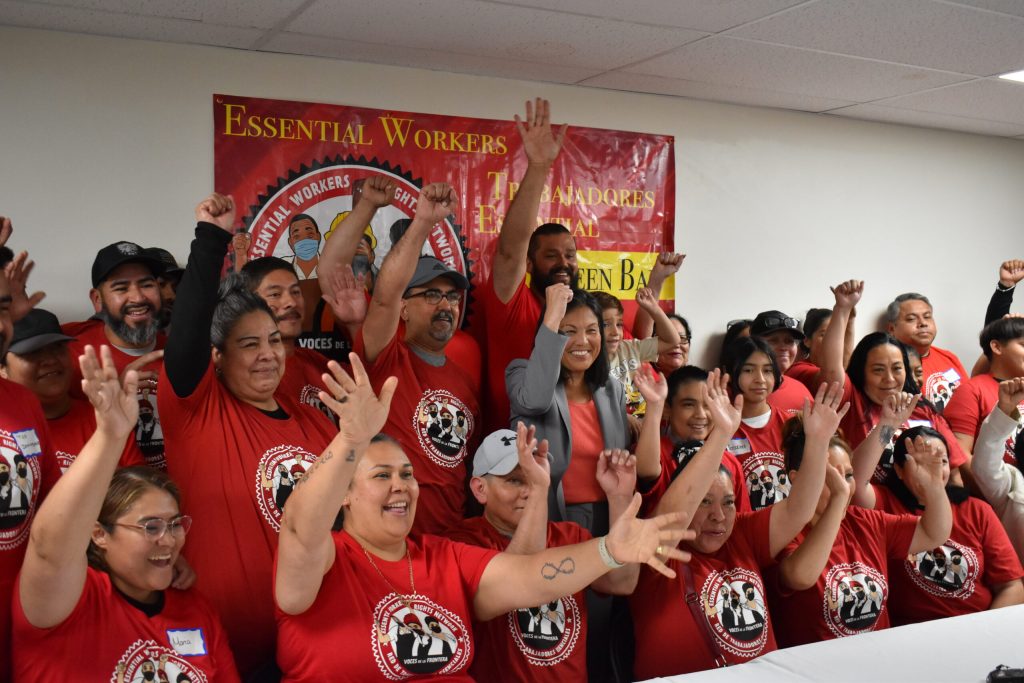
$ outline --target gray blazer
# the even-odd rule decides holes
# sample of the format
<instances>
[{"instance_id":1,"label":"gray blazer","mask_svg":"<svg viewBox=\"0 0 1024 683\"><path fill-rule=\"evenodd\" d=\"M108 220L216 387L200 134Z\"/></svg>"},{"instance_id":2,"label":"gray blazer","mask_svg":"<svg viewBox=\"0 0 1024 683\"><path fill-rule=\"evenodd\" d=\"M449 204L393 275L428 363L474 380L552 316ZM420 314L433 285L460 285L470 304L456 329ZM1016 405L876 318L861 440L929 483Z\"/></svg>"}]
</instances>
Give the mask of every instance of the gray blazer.
<instances>
[{"instance_id":1,"label":"gray blazer","mask_svg":"<svg viewBox=\"0 0 1024 683\"><path fill-rule=\"evenodd\" d=\"M550 448L552 485L549 490L549 519L562 522L567 519L561 480L569 465L572 443L569 409L563 384L559 383L562 353L568 342L568 337L555 333L542 324L536 334L534 347L528 360L518 359L511 362L506 370L506 386L511 406L511 428L520 420L527 425L536 425L536 439L548 439ZM593 397L603 436L605 448L629 448L629 432L624 391L622 383L610 375L605 384L593 393Z\"/></svg>"}]
</instances>

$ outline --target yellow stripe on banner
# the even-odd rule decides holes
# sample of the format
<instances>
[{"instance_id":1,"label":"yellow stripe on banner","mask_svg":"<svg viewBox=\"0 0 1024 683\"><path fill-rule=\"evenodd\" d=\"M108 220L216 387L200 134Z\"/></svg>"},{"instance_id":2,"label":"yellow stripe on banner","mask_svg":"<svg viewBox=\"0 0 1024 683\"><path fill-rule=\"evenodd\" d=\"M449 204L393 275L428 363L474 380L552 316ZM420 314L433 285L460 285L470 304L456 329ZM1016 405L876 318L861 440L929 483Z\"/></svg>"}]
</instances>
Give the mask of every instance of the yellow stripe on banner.
<instances>
[{"instance_id":1,"label":"yellow stripe on banner","mask_svg":"<svg viewBox=\"0 0 1024 683\"><path fill-rule=\"evenodd\" d=\"M649 275L658 257L658 252L584 251L579 251L577 255L579 271L579 284L582 289L607 292L624 301L635 299L637 290L646 286ZM666 280L659 295L660 301L674 301L675 284L673 275Z\"/></svg>"}]
</instances>

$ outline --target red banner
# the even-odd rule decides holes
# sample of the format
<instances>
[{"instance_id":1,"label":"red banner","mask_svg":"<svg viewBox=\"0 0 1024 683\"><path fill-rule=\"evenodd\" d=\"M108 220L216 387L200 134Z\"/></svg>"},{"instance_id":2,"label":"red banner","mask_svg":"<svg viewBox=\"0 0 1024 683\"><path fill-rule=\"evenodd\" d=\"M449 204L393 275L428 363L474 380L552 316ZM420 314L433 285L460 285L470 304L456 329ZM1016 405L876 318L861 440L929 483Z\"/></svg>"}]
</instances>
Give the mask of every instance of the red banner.
<instances>
[{"instance_id":1,"label":"red banner","mask_svg":"<svg viewBox=\"0 0 1024 683\"><path fill-rule=\"evenodd\" d=\"M251 236L250 258L273 254L291 261L308 294L307 328L318 334L330 314L311 309L319 299L315 268L324 240L351 209L352 188L371 174L388 173L400 187L394 204L379 211L365 233L361 253L366 267L375 272L402 229L399 220L412 218L421 185L441 180L452 184L460 199L460 208L450 221L434 230L425 249L478 283L489 274L488 246L493 243L527 163L514 122L214 94L214 150L216 191L235 196L241 222ZM572 231L580 253L580 281L583 288L612 292L627 302L644 283L656 252L673 250L674 220L674 160L673 137L571 126L542 197L538 222L560 222ZM289 225L299 213L311 218L317 230L289 236ZM672 299L672 286L666 286L662 299Z\"/></svg>"}]
</instances>

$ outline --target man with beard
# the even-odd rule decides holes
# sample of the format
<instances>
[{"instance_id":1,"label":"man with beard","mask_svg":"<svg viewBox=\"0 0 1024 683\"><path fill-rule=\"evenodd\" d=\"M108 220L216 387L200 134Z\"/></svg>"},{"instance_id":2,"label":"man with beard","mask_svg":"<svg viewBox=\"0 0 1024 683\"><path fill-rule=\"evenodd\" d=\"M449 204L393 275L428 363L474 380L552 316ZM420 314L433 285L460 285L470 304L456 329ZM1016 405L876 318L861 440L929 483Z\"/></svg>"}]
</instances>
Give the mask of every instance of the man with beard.
<instances>
[{"instance_id":1,"label":"man with beard","mask_svg":"<svg viewBox=\"0 0 1024 683\"><path fill-rule=\"evenodd\" d=\"M575 240L567 227L554 223L546 223L535 229L541 196L551 168L559 153L568 126L564 126L556 133L551 130L549 102L538 97L534 103L526 102L526 120L514 117L528 162L527 169L503 221L491 267L491 277L483 284L481 296L484 312L483 340L487 340L486 355L488 389L485 410L490 431L506 426L510 417L510 406L506 391L505 372L512 360L529 357L533 347L532 331L538 327L547 286L557 283L575 286L578 274Z\"/></svg>"},{"instance_id":2,"label":"man with beard","mask_svg":"<svg viewBox=\"0 0 1024 683\"><path fill-rule=\"evenodd\" d=\"M110 346L116 369L122 375L130 364L139 372L138 396L141 402L155 395L166 337L160 332L162 303L158 277L166 270L163 261L132 242L122 241L106 246L98 252L92 265L91 274L93 287L89 293L96 315L84 322L64 323L62 332L74 338L69 344L70 357L76 358L83 353L86 345L91 345L98 349L103 344ZM155 429L160 416L153 410L150 422L152 429L143 424L137 431L137 443L148 464L159 469L165 469L162 433ZM76 363L72 363L71 394L77 398L85 398L81 391L81 372Z\"/></svg>"},{"instance_id":3,"label":"man with beard","mask_svg":"<svg viewBox=\"0 0 1024 683\"><path fill-rule=\"evenodd\" d=\"M42 410L31 391L0 376L0 479L4 480L0 486L8 490L8 512L16 494L20 502L24 498L19 490L18 495L13 492L19 464L24 463L24 480L32 485L27 497L27 508L23 515L19 509L14 515L0 516L0 544L0 683L10 682L11 644L11 602L14 581L23 561L32 516L41 499L60 476ZM13 282L9 281L4 269L0 268L0 358L5 355L13 336L13 323L25 316L42 297L40 293L29 297L24 288L30 266L26 255L19 255L10 271ZM0 249L14 231L10 220L0 215Z\"/></svg>"},{"instance_id":4,"label":"man with beard","mask_svg":"<svg viewBox=\"0 0 1024 683\"><path fill-rule=\"evenodd\" d=\"M381 267L361 332L356 336L355 349L363 357L373 385L379 388L389 376L398 376L399 382L383 432L396 439L413 462L421 493L412 533L442 533L459 524L464 516L466 468L464 461L473 443L473 423L478 411L479 386L464 370L449 359L446 349L458 325L460 308L469 285L467 278L433 256L420 256L429 231L456 208L457 197L447 183L435 183L422 188L413 220L404 237L391 249ZM467 416L467 440L456 443L451 437L454 412L461 411ZM435 420L421 421L424 409L437 411Z\"/></svg>"}]
</instances>

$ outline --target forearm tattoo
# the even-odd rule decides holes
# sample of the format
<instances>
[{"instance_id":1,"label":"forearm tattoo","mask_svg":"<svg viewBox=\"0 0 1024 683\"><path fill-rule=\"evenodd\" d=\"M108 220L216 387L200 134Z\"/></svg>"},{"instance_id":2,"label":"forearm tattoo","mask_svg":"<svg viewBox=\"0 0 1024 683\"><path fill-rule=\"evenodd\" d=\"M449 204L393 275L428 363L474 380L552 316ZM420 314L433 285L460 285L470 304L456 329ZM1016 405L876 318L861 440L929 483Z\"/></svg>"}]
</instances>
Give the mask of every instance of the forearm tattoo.
<instances>
[{"instance_id":1,"label":"forearm tattoo","mask_svg":"<svg viewBox=\"0 0 1024 683\"><path fill-rule=\"evenodd\" d=\"M880 442L883 447L888 446L891 442L895 434L896 430L894 427L886 425L882 425L879 430L878 437Z\"/></svg>"},{"instance_id":2,"label":"forearm tattoo","mask_svg":"<svg viewBox=\"0 0 1024 683\"><path fill-rule=\"evenodd\" d=\"M319 459L315 461L301 478L295 483L295 488L297 488L309 480L323 464L333 458L333 451L327 450Z\"/></svg>"},{"instance_id":3,"label":"forearm tattoo","mask_svg":"<svg viewBox=\"0 0 1024 683\"><path fill-rule=\"evenodd\" d=\"M552 563L545 563L541 569L541 574L543 578L550 581L556 579L559 574L572 575L575 570L575 563L572 557L566 557L561 560L557 566Z\"/></svg>"},{"instance_id":4,"label":"forearm tattoo","mask_svg":"<svg viewBox=\"0 0 1024 683\"><path fill-rule=\"evenodd\" d=\"M350 449L348 454L346 457L346 462L354 462L356 459L356 452L354 449Z\"/></svg>"}]
</instances>

